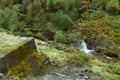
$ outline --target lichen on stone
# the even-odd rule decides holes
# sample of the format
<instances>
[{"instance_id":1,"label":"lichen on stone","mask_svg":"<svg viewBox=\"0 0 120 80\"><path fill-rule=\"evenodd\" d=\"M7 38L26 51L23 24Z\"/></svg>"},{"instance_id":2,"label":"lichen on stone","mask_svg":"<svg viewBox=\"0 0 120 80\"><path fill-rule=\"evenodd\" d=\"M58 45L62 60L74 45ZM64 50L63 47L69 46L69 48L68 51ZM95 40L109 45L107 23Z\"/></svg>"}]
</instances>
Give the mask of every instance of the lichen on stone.
<instances>
[{"instance_id":1,"label":"lichen on stone","mask_svg":"<svg viewBox=\"0 0 120 80\"><path fill-rule=\"evenodd\" d=\"M39 54L35 52L33 52L33 53L29 55L25 58L19 62L14 65L8 70L7 75L15 78L20 79L27 77L40 75L44 74L44 70L46 69L47 65L46 63L45 65L45 61L47 58L47 56L43 54Z\"/></svg>"},{"instance_id":2,"label":"lichen on stone","mask_svg":"<svg viewBox=\"0 0 120 80\"><path fill-rule=\"evenodd\" d=\"M0 64L3 64L1 65L0 66L0 71L4 71L6 74L7 75L14 78L18 79L22 79L26 77L28 77L40 75L44 74L44 72L46 68L48 63L49 63L49 59L46 55L42 54L39 54L36 49L36 45L35 44L34 39L23 37L16 36L5 34L7 33L1 32L0 33L0 56L4 56L2 57L0 57Z\"/></svg>"}]
</instances>

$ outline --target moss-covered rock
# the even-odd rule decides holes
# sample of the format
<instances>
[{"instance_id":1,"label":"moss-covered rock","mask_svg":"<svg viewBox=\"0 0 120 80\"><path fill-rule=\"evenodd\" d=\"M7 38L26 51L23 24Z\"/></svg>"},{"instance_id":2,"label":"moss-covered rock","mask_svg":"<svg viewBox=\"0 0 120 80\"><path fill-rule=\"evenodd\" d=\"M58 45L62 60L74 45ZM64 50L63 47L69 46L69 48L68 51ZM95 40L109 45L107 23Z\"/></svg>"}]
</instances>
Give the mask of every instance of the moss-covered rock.
<instances>
[{"instance_id":1,"label":"moss-covered rock","mask_svg":"<svg viewBox=\"0 0 120 80\"><path fill-rule=\"evenodd\" d=\"M43 75L47 66L47 64L49 60L49 58L47 58L47 56L43 54L38 54L35 52L27 56L25 57L27 58L22 59L22 60L15 64L8 70L7 75L18 79L22 79L26 77L36 76L41 75Z\"/></svg>"},{"instance_id":2,"label":"moss-covered rock","mask_svg":"<svg viewBox=\"0 0 120 80\"><path fill-rule=\"evenodd\" d=\"M7 75L15 78L20 78L24 77L33 76L40 75L44 73L44 70L46 66L49 62L49 58L46 55L42 54L38 54L35 43L33 38L29 38L17 37L9 35L5 34L7 33L2 33L1 37L0 38L0 44L1 42L0 47L0 72L7 73ZM9 36L9 38L5 38L7 37ZM12 36L12 40L11 38ZM15 43L16 42L18 43Z\"/></svg>"}]
</instances>

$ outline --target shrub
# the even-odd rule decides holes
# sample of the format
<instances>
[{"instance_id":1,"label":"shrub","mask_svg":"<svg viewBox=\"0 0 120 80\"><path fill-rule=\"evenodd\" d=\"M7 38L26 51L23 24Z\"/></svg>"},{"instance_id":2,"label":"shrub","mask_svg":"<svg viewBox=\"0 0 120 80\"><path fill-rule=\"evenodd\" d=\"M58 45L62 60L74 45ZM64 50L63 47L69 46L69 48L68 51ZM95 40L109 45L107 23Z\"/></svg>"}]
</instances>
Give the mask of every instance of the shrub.
<instances>
[{"instance_id":1,"label":"shrub","mask_svg":"<svg viewBox=\"0 0 120 80\"><path fill-rule=\"evenodd\" d=\"M72 26L73 21L72 20L69 16L65 14L61 11L59 11L57 12L52 14L53 19L52 19L54 24L60 28L61 29L66 31L66 29L67 31L69 27Z\"/></svg>"},{"instance_id":2,"label":"shrub","mask_svg":"<svg viewBox=\"0 0 120 80\"><path fill-rule=\"evenodd\" d=\"M41 7L45 9L47 0L40 0L41 6Z\"/></svg>"},{"instance_id":3,"label":"shrub","mask_svg":"<svg viewBox=\"0 0 120 80\"><path fill-rule=\"evenodd\" d=\"M7 9L1 9L0 12L0 26L6 28L8 27L8 23L9 19L12 14L12 11L10 9L6 8Z\"/></svg>"},{"instance_id":4,"label":"shrub","mask_svg":"<svg viewBox=\"0 0 120 80\"><path fill-rule=\"evenodd\" d=\"M64 0L64 7L66 11L67 9L67 11L72 9L75 8L75 2L77 1L73 0Z\"/></svg>"},{"instance_id":5,"label":"shrub","mask_svg":"<svg viewBox=\"0 0 120 80\"><path fill-rule=\"evenodd\" d=\"M33 10L32 3L30 3L27 7L27 15L32 16L33 16Z\"/></svg>"},{"instance_id":6,"label":"shrub","mask_svg":"<svg viewBox=\"0 0 120 80\"><path fill-rule=\"evenodd\" d=\"M13 10L14 10L19 13L23 13L24 11L24 6L20 4L15 4L17 5L13 5Z\"/></svg>"},{"instance_id":7,"label":"shrub","mask_svg":"<svg viewBox=\"0 0 120 80\"><path fill-rule=\"evenodd\" d=\"M25 24L24 23L19 21L19 18L16 12L13 12L13 13L10 18L8 23L9 23L8 29L13 32L18 31L23 31L23 30L25 26Z\"/></svg>"},{"instance_id":8,"label":"shrub","mask_svg":"<svg viewBox=\"0 0 120 80\"><path fill-rule=\"evenodd\" d=\"M45 11L43 10L45 9L41 9L38 14L34 17L34 20L39 23L41 22L42 23L46 23L47 20ZM49 15L48 12L47 15Z\"/></svg>"},{"instance_id":9,"label":"shrub","mask_svg":"<svg viewBox=\"0 0 120 80\"><path fill-rule=\"evenodd\" d=\"M0 8L5 8L13 4L13 0L0 0Z\"/></svg>"},{"instance_id":10,"label":"shrub","mask_svg":"<svg viewBox=\"0 0 120 80\"><path fill-rule=\"evenodd\" d=\"M64 1L60 0L55 0L54 3L54 7L56 10L61 9L65 8L64 7Z\"/></svg>"},{"instance_id":11,"label":"shrub","mask_svg":"<svg viewBox=\"0 0 120 80\"><path fill-rule=\"evenodd\" d=\"M68 61L67 62L72 65L77 66L83 66L89 64L90 58L90 56L83 53L76 53L78 54L74 54L70 56L68 56Z\"/></svg>"},{"instance_id":12,"label":"shrub","mask_svg":"<svg viewBox=\"0 0 120 80\"><path fill-rule=\"evenodd\" d=\"M94 9L98 9L98 8L102 10L105 10L106 6L106 5L109 0L93 0L92 4L91 2L91 7Z\"/></svg>"},{"instance_id":13,"label":"shrub","mask_svg":"<svg viewBox=\"0 0 120 80\"><path fill-rule=\"evenodd\" d=\"M62 43L66 42L66 37L64 32L60 30L58 31L56 31L54 38L56 42L62 42Z\"/></svg>"},{"instance_id":14,"label":"shrub","mask_svg":"<svg viewBox=\"0 0 120 80\"><path fill-rule=\"evenodd\" d=\"M82 34L79 32L74 32L66 34L67 38L67 43L70 44L74 42L75 42L76 39L80 37L79 36Z\"/></svg>"},{"instance_id":15,"label":"shrub","mask_svg":"<svg viewBox=\"0 0 120 80\"><path fill-rule=\"evenodd\" d=\"M119 12L119 8L120 8L119 4L119 0L111 0L107 3L106 7L107 11L113 14L118 14Z\"/></svg>"}]
</instances>

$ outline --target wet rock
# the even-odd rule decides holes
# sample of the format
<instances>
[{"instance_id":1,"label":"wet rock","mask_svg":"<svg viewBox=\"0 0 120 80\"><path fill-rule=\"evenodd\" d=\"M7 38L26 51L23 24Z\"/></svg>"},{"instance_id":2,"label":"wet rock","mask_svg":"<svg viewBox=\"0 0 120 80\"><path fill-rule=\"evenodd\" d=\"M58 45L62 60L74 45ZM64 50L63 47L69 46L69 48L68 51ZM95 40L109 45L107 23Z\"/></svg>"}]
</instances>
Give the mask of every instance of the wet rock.
<instances>
[{"instance_id":1,"label":"wet rock","mask_svg":"<svg viewBox=\"0 0 120 80\"><path fill-rule=\"evenodd\" d=\"M89 76L84 76L85 79L89 79L91 77Z\"/></svg>"},{"instance_id":2,"label":"wet rock","mask_svg":"<svg viewBox=\"0 0 120 80\"><path fill-rule=\"evenodd\" d=\"M111 60L112 58L108 56L104 55L103 54L103 58Z\"/></svg>"},{"instance_id":3,"label":"wet rock","mask_svg":"<svg viewBox=\"0 0 120 80\"><path fill-rule=\"evenodd\" d=\"M65 80L65 77L57 75L47 75L42 79L45 80Z\"/></svg>"},{"instance_id":4,"label":"wet rock","mask_svg":"<svg viewBox=\"0 0 120 80\"><path fill-rule=\"evenodd\" d=\"M83 70L82 69L81 73L91 73L92 71L92 70L88 68Z\"/></svg>"},{"instance_id":5,"label":"wet rock","mask_svg":"<svg viewBox=\"0 0 120 80\"><path fill-rule=\"evenodd\" d=\"M88 68L89 69L85 69L85 72L88 73L92 72L92 70Z\"/></svg>"},{"instance_id":6,"label":"wet rock","mask_svg":"<svg viewBox=\"0 0 120 80\"><path fill-rule=\"evenodd\" d=\"M105 53L107 56L117 58L119 57L119 53L114 51L107 51L109 52Z\"/></svg>"},{"instance_id":7,"label":"wet rock","mask_svg":"<svg viewBox=\"0 0 120 80\"><path fill-rule=\"evenodd\" d=\"M0 78L3 78L4 76L4 74L2 73L0 73Z\"/></svg>"},{"instance_id":8,"label":"wet rock","mask_svg":"<svg viewBox=\"0 0 120 80\"><path fill-rule=\"evenodd\" d=\"M76 78L75 80L87 80L85 79L80 79Z\"/></svg>"},{"instance_id":9,"label":"wet rock","mask_svg":"<svg viewBox=\"0 0 120 80\"><path fill-rule=\"evenodd\" d=\"M82 73L80 73L79 76L84 76L84 74Z\"/></svg>"}]
</instances>

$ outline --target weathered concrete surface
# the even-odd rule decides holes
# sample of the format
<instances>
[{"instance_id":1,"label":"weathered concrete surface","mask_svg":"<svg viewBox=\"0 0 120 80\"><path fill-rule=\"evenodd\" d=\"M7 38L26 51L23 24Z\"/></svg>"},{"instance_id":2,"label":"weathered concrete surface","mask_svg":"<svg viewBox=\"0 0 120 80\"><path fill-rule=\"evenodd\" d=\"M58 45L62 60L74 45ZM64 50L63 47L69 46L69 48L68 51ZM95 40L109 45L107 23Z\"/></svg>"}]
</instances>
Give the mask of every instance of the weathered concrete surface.
<instances>
[{"instance_id":1,"label":"weathered concrete surface","mask_svg":"<svg viewBox=\"0 0 120 80\"><path fill-rule=\"evenodd\" d=\"M29 38L17 36L9 35L8 34L4 32L0 32L0 53L6 53L11 51L12 50L9 50L13 48L17 46L15 45L19 45L24 42L29 40ZM0 58L1 57L7 54L0 54Z\"/></svg>"},{"instance_id":2,"label":"weathered concrete surface","mask_svg":"<svg viewBox=\"0 0 120 80\"><path fill-rule=\"evenodd\" d=\"M6 35L8 34L2 32L1 34L0 32L0 72L6 72L8 68L12 66L14 64L21 60L21 57L22 59L24 54L24 57L30 54L34 51L38 51L36 50L36 46L33 38L18 37L17 35L17 37L9 35Z\"/></svg>"},{"instance_id":3,"label":"weathered concrete surface","mask_svg":"<svg viewBox=\"0 0 120 80\"><path fill-rule=\"evenodd\" d=\"M49 60L47 56L42 54L38 54L35 43L34 39L32 38L18 37L17 35L17 37L9 35L8 35L5 33L0 33L0 72L2 73L6 73L6 72L11 76L20 77L22 74L22 78L23 77L29 76L29 74L33 75L38 74L35 71L39 71L39 74L41 74L43 66L46 65L46 61L48 61ZM38 69L38 67L40 67L39 70ZM22 70L24 71L19 71Z\"/></svg>"},{"instance_id":4,"label":"weathered concrete surface","mask_svg":"<svg viewBox=\"0 0 120 80\"><path fill-rule=\"evenodd\" d=\"M16 45L15 48L10 50L10 52L2 53L3 57L1 57L0 62L0 72L4 73L4 72L8 71L6 70L8 69L14 64L18 62L22 59L26 57L27 55L32 54L35 50L37 53L35 44L34 39L31 38L27 40L26 41L21 43L20 45Z\"/></svg>"}]
</instances>

